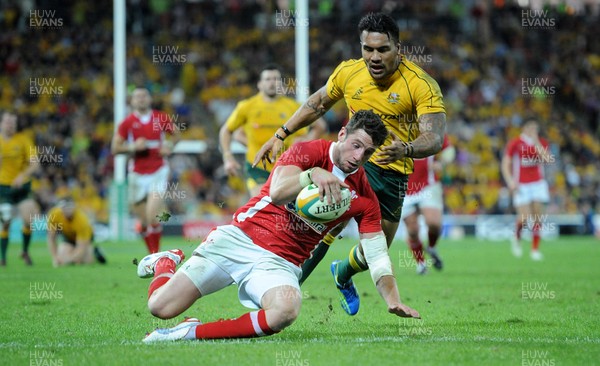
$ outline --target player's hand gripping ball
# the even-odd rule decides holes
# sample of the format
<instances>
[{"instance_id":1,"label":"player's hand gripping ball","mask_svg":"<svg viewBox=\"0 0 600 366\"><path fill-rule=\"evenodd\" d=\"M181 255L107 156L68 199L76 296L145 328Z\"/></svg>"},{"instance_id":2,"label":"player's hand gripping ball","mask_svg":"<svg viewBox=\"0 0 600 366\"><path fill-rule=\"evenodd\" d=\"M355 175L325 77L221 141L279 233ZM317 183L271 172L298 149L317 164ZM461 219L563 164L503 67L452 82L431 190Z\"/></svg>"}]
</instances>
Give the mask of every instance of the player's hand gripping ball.
<instances>
[{"instance_id":1,"label":"player's hand gripping ball","mask_svg":"<svg viewBox=\"0 0 600 366\"><path fill-rule=\"evenodd\" d=\"M341 189L342 200L338 202L333 202L333 198L325 197L323 201L320 201L318 187L312 183L302 189L296 198L295 207L299 215L313 222L320 223L326 223L334 220L338 218L350 208L351 200L351 193L348 189L344 188Z\"/></svg>"}]
</instances>

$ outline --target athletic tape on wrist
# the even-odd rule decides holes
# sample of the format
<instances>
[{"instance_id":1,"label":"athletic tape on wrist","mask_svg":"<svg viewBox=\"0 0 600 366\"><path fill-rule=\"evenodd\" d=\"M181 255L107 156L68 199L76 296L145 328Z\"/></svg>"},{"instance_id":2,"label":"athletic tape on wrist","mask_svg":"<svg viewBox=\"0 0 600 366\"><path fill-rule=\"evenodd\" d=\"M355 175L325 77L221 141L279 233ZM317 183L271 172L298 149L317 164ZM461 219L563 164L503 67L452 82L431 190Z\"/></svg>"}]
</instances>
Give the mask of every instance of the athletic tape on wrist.
<instances>
[{"instance_id":1,"label":"athletic tape on wrist","mask_svg":"<svg viewBox=\"0 0 600 366\"><path fill-rule=\"evenodd\" d=\"M378 235L369 239L361 239L360 241L366 261L369 267L371 276L375 285L382 276L389 275L393 275L392 266L388 253L387 243L384 235Z\"/></svg>"},{"instance_id":2,"label":"athletic tape on wrist","mask_svg":"<svg viewBox=\"0 0 600 366\"><path fill-rule=\"evenodd\" d=\"M311 177L312 170L315 168L311 168L300 173L299 178L299 182L300 184L303 188L313 183Z\"/></svg>"}]
</instances>

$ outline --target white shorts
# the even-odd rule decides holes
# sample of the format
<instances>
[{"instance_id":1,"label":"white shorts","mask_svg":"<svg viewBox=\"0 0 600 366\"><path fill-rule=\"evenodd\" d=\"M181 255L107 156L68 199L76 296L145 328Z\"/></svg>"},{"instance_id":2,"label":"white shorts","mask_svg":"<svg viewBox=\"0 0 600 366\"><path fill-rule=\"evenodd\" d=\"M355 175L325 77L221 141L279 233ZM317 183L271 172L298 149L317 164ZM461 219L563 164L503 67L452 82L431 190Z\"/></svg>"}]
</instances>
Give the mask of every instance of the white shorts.
<instances>
[{"instance_id":1,"label":"white shorts","mask_svg":"<svg viewBox=\"0 0 600 366\"><path fill-rule=\"evenodd\" d=\"M133 172L129 172L128 179L128 198L129 202L134 204L138 203L148 196L151 193L155 193L164 195L168 187L169 169L169 165L164 165L155 172L148 174L141 174Z\"/></svg>"},{"instance_id":2,"label":"white shorts","mask_svg":"<svg viewBox=\"0 0 600 366\"><path fill-rule=\"evenodd\" d=\"M402 218L412 215L420 208L431 208L443 210L443 205L442 188L441 183L437 182L426 186L420 191L415 194L405 196L402 209Z\"/></svg>"},{"instance_id":3,"label":"white shorts","mask_svg":"<svg viewBox=\"0 0 600 366\"><path fill-rule=\"evenodd\" d=\"M217 291L234 283L238 284L238 296L241 304L247 307L256 309L261 308L261 301L264 294L269 290L276 287L287 285L296 288L300 294L299 280L301 276L301 269L283 258L253 243L251 239L238 227L231 225L226 225L215 228L196 249L191 257L181 266L180 270L189 277L203 296Z\"/></svg>"},{"instance_id":4,"label":"white shorts","mask_svg":"<svg viewBox=\"0 0 600 366\"><path fill-rule=\"evenodd\" d=\"M540 202L545 203L549 202L550 197L549 192L548 184L546 180L539 180L539 181L528 183L520 183L517 190L515 192L513 198L513 204L515 207L524 205L529 204L532 202Z\"/></svg>"}]
</instances>

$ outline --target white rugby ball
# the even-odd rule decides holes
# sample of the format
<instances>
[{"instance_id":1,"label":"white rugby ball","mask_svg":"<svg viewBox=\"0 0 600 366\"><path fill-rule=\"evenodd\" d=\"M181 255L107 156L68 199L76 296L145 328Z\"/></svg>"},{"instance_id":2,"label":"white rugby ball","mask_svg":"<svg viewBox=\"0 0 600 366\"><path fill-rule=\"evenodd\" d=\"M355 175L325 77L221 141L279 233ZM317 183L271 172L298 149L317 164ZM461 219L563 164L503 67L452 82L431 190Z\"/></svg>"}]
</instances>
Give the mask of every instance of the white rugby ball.
<instances>
[{"instance_id":1,"label":"white rugby ball","mask_svg":"<svg viewBox=\"0 0 600 366\"><path fill-rule=\"evenodd\" d=\"M338 202L333 202L333 198L331 198L331 203L327 196L322 202L319 197L319 190L317 186L311 183L310 185L302 189L296 198L295 207L299 215L313 222L320 223L326 223L334 220L338 218L350 208L351 200L351 193L348 189L344 188L341 189L342 200Z\"/></svg>"}]
</instances>

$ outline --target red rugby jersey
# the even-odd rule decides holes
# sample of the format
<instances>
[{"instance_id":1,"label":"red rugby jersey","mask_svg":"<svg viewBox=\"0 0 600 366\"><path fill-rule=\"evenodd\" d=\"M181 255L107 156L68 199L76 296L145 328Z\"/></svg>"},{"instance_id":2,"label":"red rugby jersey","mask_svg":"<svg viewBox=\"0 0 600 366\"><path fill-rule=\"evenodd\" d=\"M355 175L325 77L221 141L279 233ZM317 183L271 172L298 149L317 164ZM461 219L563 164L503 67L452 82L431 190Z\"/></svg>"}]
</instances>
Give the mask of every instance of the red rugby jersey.
<instances>
[{"instance_id":1,"label":"red rugby jersey","mask_svg":"<svg viewBox=\"0 0 600 366\"><path fill-rule=\"evenodd\" d=\"M538 153L532 140L528 136L522 135L509 141L505 151L505 155L511 158L512 162L513 178L517 183L526 183L535 182L544 179L543 160L541 156ZM549 145L546 139L540 138L540 142L544 149L548 149Z\"/></svg>"},{"instance_id":2,"label":"red rugby jersey","mask_svg":"<svg viewBox=\"0 0 600 366\"><path fill-rule=\"evenodd\" d=\"M133 155L132 163L130 162L129 170L141 174L149 174L155 172L167 162L160 154L160 148L165 140L165 133L172 134L174 126L168 115L161 111L153 110L149 116L143 117L133 113L125 118L118 128L118 134L124 139L132 143L138 138L142 137L146 139L148 149L137 152Z\"/></svg>"},{"instance_id":3,"label":"red rugby jersey","mask_svg":"<svg viewBox=\"0 0 600 366\"><path fill-rule=\"evenodd\" d=\"M314 167L319 167L331 172L350 186L352 196L350 208L344 214L334 221L323 224L311 222L299 216L294 209L294 202L284 205L273 205L269 195L271 180L270 176L260 193L252 199L235 213L232 224L240 228L252 239L254 243L270 251L296 265L301 266L304 261L309 258L312 251L327 232L339 224L353 218L358 222L359 233L369 233L381 231L381 217L377 197L372 190L362 167L350 174L346 174L334 165L332 158L332 153L335 142L319 140L300 142L293 145L281 156L274 167L273 171L279 166L294 165L304 170Z\"/></svg>"}]
</instances>

